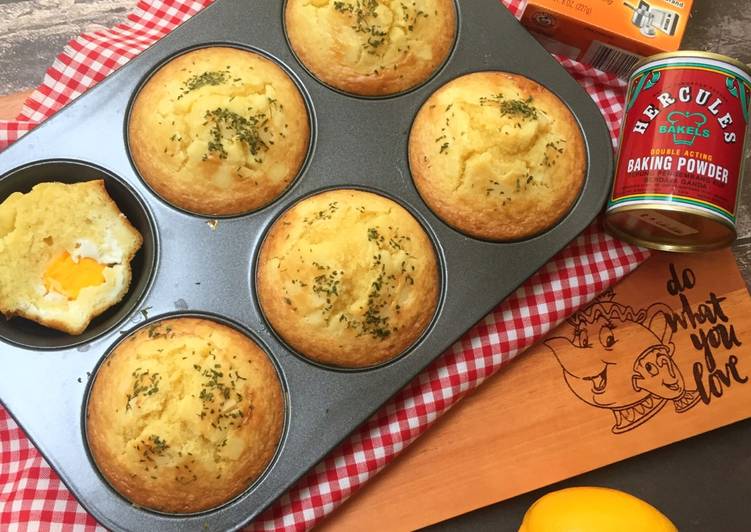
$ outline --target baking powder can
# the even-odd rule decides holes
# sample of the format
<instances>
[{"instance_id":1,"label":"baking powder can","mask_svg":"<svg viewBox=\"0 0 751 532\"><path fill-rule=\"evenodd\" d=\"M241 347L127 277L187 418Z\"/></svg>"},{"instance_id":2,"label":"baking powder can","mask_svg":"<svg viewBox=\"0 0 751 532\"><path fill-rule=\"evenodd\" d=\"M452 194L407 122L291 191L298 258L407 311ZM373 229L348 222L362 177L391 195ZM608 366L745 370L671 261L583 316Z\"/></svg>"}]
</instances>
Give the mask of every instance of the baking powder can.
<instances>
[{"instance_id":1,"label":"baking powder can","mask_svg":"<svg viewBox=\"0 0 751 532\"><path fill-rule=\"evenodd\" d=\"M630 76L613 189L606 208L605 226L615 236L632 243L656 249L683 252L704 251L728 246L736 237L736 208L741 186L751 98L751 70L744 64L727 57L712 53L684 51L654 55L639 63Z\"/></svg>"}]
</instances>

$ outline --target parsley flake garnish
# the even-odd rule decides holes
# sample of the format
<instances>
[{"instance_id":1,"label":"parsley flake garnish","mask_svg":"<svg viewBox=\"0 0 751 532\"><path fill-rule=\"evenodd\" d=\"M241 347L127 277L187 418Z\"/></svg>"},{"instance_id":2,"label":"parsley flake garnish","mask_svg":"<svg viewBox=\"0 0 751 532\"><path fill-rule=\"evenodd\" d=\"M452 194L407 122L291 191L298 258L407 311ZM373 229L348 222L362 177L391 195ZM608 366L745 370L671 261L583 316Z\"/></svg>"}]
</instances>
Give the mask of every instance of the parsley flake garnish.
<instances>
[{"instance_id":1,"label":"parsley flake garnish","mask_svg":"<svg viewBox=\"0 0 751 532\"><path fill-rule=\"evenodd\" d=\"M230 77L229 72L225 71L207 71L200 74L195 75L186 80L181 88L182 94L177 98L180 99L186 94L205 86L215 86L220 85L228 81Z\"/></svg>"},{"instance_id":2,"label":"parsley flake garnish","mask_svg":"<svg viewBox=\"0 0 751 532\"><path fill-rule=\"evenodd\" d=\"M533 99L530 95L526 100L518 99L507 100L501 93L492 96L480 98L480 104L484 106L487 105L497 105L500 110L501 116L512 116L530 120L538 120L538 111L536 107L532 105Z\"/></svg>"}]
</instances>

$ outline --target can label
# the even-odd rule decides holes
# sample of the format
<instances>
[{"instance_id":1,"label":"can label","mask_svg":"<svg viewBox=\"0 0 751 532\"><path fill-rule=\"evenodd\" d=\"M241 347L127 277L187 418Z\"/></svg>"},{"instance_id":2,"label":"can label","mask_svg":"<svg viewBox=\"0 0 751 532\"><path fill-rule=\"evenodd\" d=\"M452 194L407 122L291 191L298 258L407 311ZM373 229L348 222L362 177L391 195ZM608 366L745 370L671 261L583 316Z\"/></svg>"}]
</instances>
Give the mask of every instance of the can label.
<instances>
[{"instance_id":1,"label":"can label","mask_svg":"<svg viewBox=\"0 0 751 532\"><path fill-rule=\"evenodd\" d=\"M613 191L606 211L611 212L625 207L642 205L657 208L668 205L714 217L734 227L738 188L742 167L751 96L751 77L736 66L713 59L701 57L672 57L645 64L632 75L629 83L619 156Z\"/></svg>"}]
</instances>

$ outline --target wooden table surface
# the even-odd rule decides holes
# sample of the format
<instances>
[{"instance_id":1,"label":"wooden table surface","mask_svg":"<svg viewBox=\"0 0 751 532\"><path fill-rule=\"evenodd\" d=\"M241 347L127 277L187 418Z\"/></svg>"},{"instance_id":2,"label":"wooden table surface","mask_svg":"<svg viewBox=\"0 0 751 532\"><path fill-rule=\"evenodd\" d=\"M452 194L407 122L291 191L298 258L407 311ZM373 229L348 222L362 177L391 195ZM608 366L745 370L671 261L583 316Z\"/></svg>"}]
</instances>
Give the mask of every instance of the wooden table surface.
<instances>
[{"instance_id":1,"label":"wooden table surface","mask_svg":"<svg viewBox=\"0 0 751 532\"><path fill-rule=\"evenodd\" d=\"M0 73L0 95L14 95L10 98L0 98L0 118L10 118L17 112L24 98L34 86L40 83L46 69L52 62L55 56L73 36L99 26L110 26L124 20L128 11L135 6L137 0L0 0ZM751 0L695 0L692 16L684 42L683 49L708 50L733 56L747 63L751 63L751 40L748 36L748 29L751 25ZM666 449L660 449L627 464L617 464L608 471L596 472L590 475L596 484L598 477L616 474L627 480L631 478L637 483L666 460L691 462L707 443L721 451L722 439L717 432ZM531 500L525 497L510 501L497 509L491 508L472 513L470 519L456 520L436 529L454 530L497 529L505 514L519 515ZM739 237L733 247L734 254L747 285L751 289L751 187L747 183L742 193L739 211ZM738 441L746 441L751 432L751 425L743 423L721 431L732 445L726 452L737 451ZM746 158L746 167L751 177L751 152Z\"/></svg>"}]
</instances>

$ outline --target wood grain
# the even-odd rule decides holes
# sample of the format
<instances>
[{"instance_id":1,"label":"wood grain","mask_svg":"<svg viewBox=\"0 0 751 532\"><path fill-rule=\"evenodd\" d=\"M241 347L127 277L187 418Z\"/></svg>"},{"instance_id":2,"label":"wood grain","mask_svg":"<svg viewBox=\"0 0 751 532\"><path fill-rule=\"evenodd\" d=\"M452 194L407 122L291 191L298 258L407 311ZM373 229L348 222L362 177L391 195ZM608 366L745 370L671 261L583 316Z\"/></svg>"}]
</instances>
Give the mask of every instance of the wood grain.
<instances>
[{"instance_id":1,"label":"wood grain","mask_svg":"<svg viewBox=\"0 0 751 532\"><path fill-rule=\"evenodd\" d=\"M566 385L561 367L550 349L540 343L508 365L450 411L394 461L317 528L323 532L415 529L558 481L751 416L751 383L734 383L708 405L700 402L680 415L669 403L646 423L622 434L613 434L614 416L608 408L594 408L577 398ZM697 255L657 254L615 288L616 300L639 310L658 300L677 310L681 304L665 291L670 262L675 262L678 272L690 266L698 280L695 288L685 292L694 307L705 300L711 290L725 299L721 304L741 341L751 338L751 302L729 250ZM692 364L704 358L692 345L689 332L680 330L673 335L676 362L687 385L693 385ZM739 348L732 352L740 358L739 366L746 376L751 373L751 354ZM627 324L615 325L622 342L635 341L636 335L626 336ZM718 364L727 359L730 352L715 348ZM626 349L625 355L632 364L633 355ZM558 330L549 336L565 334Z\"/></svg>"},{"instance_id":2,"label":"wood grain","mask_svg":"<svg viewBox=\"0 0 751 532\"><path fill-rule=\"evenodd\" d=\"M0 120L13 120L20 112L23 104L33 91L29 90L4 96L0 96Z\"/></svg>"}]
</instances>

